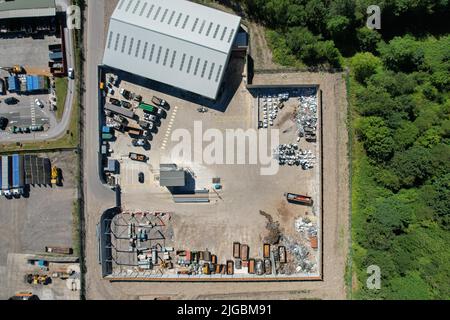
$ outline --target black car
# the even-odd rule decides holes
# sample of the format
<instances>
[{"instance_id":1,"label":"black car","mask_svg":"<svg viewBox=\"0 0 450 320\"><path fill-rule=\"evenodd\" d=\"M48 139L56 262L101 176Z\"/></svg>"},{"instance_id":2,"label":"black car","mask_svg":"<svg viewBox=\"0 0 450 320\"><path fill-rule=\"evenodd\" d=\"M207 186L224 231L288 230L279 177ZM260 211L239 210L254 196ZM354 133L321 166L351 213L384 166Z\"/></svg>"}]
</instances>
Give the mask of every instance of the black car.
<instances>
[{"instance_id":1,"label":"black car","mask_svg":"<svg viewBox=\"0 0 450 320\"><path fill-rule=\"evenodd\" d=\"M118 106L121 106L122 105L120 101L114 98L110 98L110 100L109 100L111 104Z\"/></svg>"},{"instance_id":2,"label":"black car","mask_svg":"<svg viewBox=\"0 0 450 320\"><path fill-rule=\"evenodd\" d=\"M8 119L3 117L0 117L0 130L5 130L8 124Z\"/></svg>"},{"instance_id":3,"label":"black car","mask_svg":"<svg viewBox=\"0 0 450 320\"><path fill-rule=\"evenodd\" d=\"M19 101L19 100L13 97L9 97L5 99L4 98L4 102L9 105L17 104Z\"/></svg>"},{"instance_id":4,"label":"black car","mask_svg":"<svg viewBox=\"0 0 450 320\"><path fill-rule=\"evenodd\" d=\"M144 183L144 178L145 180L144 173L140 172L138 175L138 178L140 183Z\"/></svg>"},{"instance_id":5,"label":"black car","mask_svg":"<svg viewBox=\"0 0 450 320\"><path fill-rule=\"evenodd\" d=\"M132 106L132 104L124 100L121 100L121 103L122 107L130 109Z\"/></svg>"}]
</instances>

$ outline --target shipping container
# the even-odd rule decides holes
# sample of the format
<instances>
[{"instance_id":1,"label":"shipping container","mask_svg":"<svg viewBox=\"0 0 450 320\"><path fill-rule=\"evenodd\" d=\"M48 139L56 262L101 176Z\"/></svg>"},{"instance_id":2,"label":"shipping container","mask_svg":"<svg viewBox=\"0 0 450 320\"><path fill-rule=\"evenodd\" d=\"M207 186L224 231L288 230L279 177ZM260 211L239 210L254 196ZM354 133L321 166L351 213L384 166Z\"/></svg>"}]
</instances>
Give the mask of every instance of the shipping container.
<instances>
[{"instance_id":1,"label":"shipping container","mask_svg":"<svg viewBox=\"0 0 450 320\"><path fill-rule=\"evenodd\" d=\"M7 156L2 156L1 158L2 162L1 167L1 186L2 194L6 196L11 196L10 190L11 186L11 174L10 170L11 170L10 162L10 158Z\"/></svg>"},{"instance_id":2,"label":"shipping container","mask_svg":"<svg viewBox=\"0 0 450 320\"><path fill-rule=\"evenodd\" d=\"M248 273L250 274L254 274L255 272L255 259L249 259L248 262Z\"/></svg>"},{"instance_id":3,"label":"shipping container","mask_svg":"<svg viewBox=\"0 0 450 320\"><path fill-rule=\"evenodd\" d=\"M233 261L229 260L228 262L227 260L227 274L229 275L233 275L234 273L234 265Z\"/></svg>"},{"instance_id":4,"label":"shipping container","mask_svg":"<svg viewBox=\"0 0 450 320\"><path fill-rule=\"evenodd\" d=\"M270 244L264 244L263 247L263 257L265 258L269 258L270 256Z\"/></svg>"},{"instance_id":5,"label":"shipping container","mask_svg":"<svg viewBox=\"0 0 450 320\"><path fill-rule=\"evenodd\" d=\"M24 188L25 187L24 182L24 163L23 156L16 154L12 156L12 184L13 190L12 190L15 195L19 195L23 194Z\"/></svg>"},{"instance_id":6,"label":"shipping container","mask_svg":"<svg viewBox=\"0 0 450 320\"><path fill-rule=\"evenodd\" d=\"M236 258L240 258L240 243L238 242L234 242L233 245L233 257Z\"/></svg>"},{"instance_id":7,"label":"shipping container","mask_svg":"<svg viewBox=\"0 0 450 320\"><path fill-rule=\"evenodd\" d=\"M244 244L244 245L241 246L241 257L242 261L247 261L249 256L249 246Z\"/></svg>"}]
</instances>

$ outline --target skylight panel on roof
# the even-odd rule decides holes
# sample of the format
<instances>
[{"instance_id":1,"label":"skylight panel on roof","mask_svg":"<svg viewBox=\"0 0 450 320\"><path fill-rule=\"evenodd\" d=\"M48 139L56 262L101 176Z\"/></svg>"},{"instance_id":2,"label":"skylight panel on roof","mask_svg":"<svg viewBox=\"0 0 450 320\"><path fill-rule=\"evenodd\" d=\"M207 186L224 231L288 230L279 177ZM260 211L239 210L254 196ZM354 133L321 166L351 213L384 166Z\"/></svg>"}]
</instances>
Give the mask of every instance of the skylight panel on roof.
<instances>
[{"instance_id":1,"label":"skylight panel on roof","mask_svg":"<svg viewBox=\"0 0 450 320\"><path fill-rule=\"evenodd\" d=\"M127 39L127 36L125 35L123 40L121 52L124 53L125 48Z\"/></svg>"},{"instance_id":2,"label":"skylight panel on roof","mask_svg":"<svg viewBox=\"0 0 450 320\"><path fill-rule=\"evenodd\" d=\"M222 33L221 39L219 40L223 41L224 38L227 30L227 27L225 27Z\"/></svg>"},{"instance_id":3,"label":"skylight panel on roof","mask_svg":"<svg viewBox=\"0 0 450 320\"><path fill-rule=\"evenodd\" d=\"M209 61L205 61L205 63L204 63L201 75L201 78L205 78L204 77L206 70L208 62Z\"/></svg>"},{"instance_id":4,"label":"skylight panel on roof","mask_svg":"<svg viewBox=\"0 0 450 320\"><path fill-rule=\"evenodd\" d=\"M191 56L188 64L187 72L189 75L190 72L193 60L193 56Z\"/></svg>"},{"instance_id":5,"label":"skylight panel on roof","mask_svg":"<svg viewBox=\"0 0 450 320\"><path fill-rule=\"evenodd\" d=\"M170 25L174 17L175 13L175 11L172 11L171 15L168 21L169 26Z\"/></svg>"},{"instance_id":6,"label":"skylight panel on roof","mask_svg":"<svg viewBox=\"0 0 450 320\"><path fill-rule=\"evenodd\" d=\"M206 36L209 36L210 33L213 25L212 21L209 26L207 31Z\"/></svg>"},{"instance_id":7,"label":"skylight panel on roof","mask_svg":"<svg viewBox=\"0 0 450 320\"><path fill-rule=\"evenodd\" d=\"M135 53L135 57L138 57L139 52L141 43L141 40L138 40Z\"/></svg>"},{"instance_id":8,"label":"skylight panel on roof","mask_svg":"<svg viewBox=\"0 0 450 320\"><path fill-rule=\"evenodd\" d=\"M152 4L147 14L146 18L149 18L155 6L156 5Z\"/></svg>"},{"instance_id":9,"label":"skylight panel on roof","mask_svg":"<svg viewBox=\"0 0 450 320\"><path fill-rule=\"evenodd\" d=\"M155 44L152 44L151 53L150 54L149 61L151 62L153 59L154 52L155 46Z\"/></svg>"},{"instance_id":10,"label":"skylight panel on roof","mask_svg":"<svg viewBox=\"0 0 450 320\"><path fill-rule=\"evenodd\" d=\"M192 32L194 32L197 26L199 19L200 18L196 18L196 19L194 23L192 28Z\"/></svg>"},{"instance_id":11,"label":"skylight panel on roof","mask_svg":"<svg viewBox=\"0 0 450 320\"><path fill-rule=\"evenodd\" d=\"M159 7L158 7L157 11L153 19L154 20L156 20L159 15L160 12L162 8L161 6Z\"/></svg>"},{"instance_id":12,"label":"skylight panel on roof","mask_svg":"<svg viewBox=\"0 0 450 320\"><path fill-rule=\"evenodd\" d=\"M141 0L138 0L138 1L133 10L133 14L135 14L141 2Z\"/></svg>"},{"instance_id":13,"label":"skylight panel on roof","mask_svg":"<svg viewBox=\"0 0 450 320\"><path fill-rule=\"evenodd\" d=\"M183 54L183 55L180 67L180 71L184 70L183 69L186 57L186 54Z\"/></svg>"},{"instance_id":14,"label":"skylight panel on roof","mask_svg":"<svg viewBox=\"0 0 450 320\"><path fill-rule=\"evenodd\" d=\"M214 61L211 66L208 78L208 80L211 80L213 72L214 72L215 65Z\"/></svg>"},{"instance_id":15,"label":"skylight panel on roof","mask_svg":"<svg viewBox=\"0 0 450 320\"><path fill-rule=\"evenodd\" d=\"M139 16L142 16L148 4L147 2L144 2L144 4L142 8L141 9Z\"/></svg>"},{"instance_id":16,"label":"skylight panel on roof","mask_svg":"<svg viewBox=\"0 0 450 320\"><path fill-rule=\"evenodd\" d=\"M165 55L163 63L164 66L166 66L169 53L169 49L166 49Z\"/></svg>"},{"instance_id":17,"label":"skylight panel on roof","mask_svg":"<svg viewBox=\"0 0 450 320\"><path fill-rule=\"evenodd\" d=\"M230 43L234 34L235 30L233 28L231 31L227 42Z\"/></svg>"},{"instance_id":18,"label":"skylight panel on roof","mask_svg":"<svg viewBox=\"0 0 450 320\"><path fill-rule=\"evenodd\" d=\"M174 65L177 52L176 49L173 53L171 62L170 67L171 68L173 68Z\"/></svg>"},{"instance_id":19,"label":"skylight panel on roof","mask_svg":"<svg viewBox=\"0 0 450 320\"><path fill-rule=\"evenodd\" d=\"M120 4L119 2L118 10L121 10L122 7L125 1L126 0L121 0Z\"/></svg>"},{"instance_id":20,"label":"skylight panel on roof","mask_svg":"<svg viewBox=\"0 0 450 320\"><path fill-rule=\"evenodd\" d=\"M168 11L168 9L165 9L165 10L160 22L163 23L167 15Z\"/></svg>"},{"instance_id":21,"label":"skylight panel on roof","mask_svg":"<svg viewBox=\"0 0 450 320\"><path fill-rule=\"evenodd\" d=\"M142 59L145 59L148 47L148 42L145 42L144 48L142 56Z\"/></svg>"},{"instance_id":22,"label":"skylight panel on roof","mask_svg":"<svg viewBox=\"0 0 450 320\"><path fill-rule=\"evenodd\" d=\"M176 27L178 27L180 21L182 16L182 13L180 13L176 21L175 26Z\"/></svg>"},{"instance_id":23,"label":"skylight panel on roof","mask_svg":"<svg viewBox=\"0 0 450 320\"><path fill-rule=\"evenodd\" d=\"M220 65L216 76L215 82L218 82L219 80L220 75L223 67L224 66Z\"/></svg>"},{"instance_id":24,"label":"skylight panel on roof","mask_svg":"<svg viewBox=\"0 0 450 320\"><path fill-rule=\"evenodd\" d=\"M200 35L203 31L204 27L206 23L206 20L203 20L202 24L200 28L199 33Z\"/></svg>"},{"instance_id":25,"label":"skylight panel on roof","mask_svg":"<svg viewBox=\"0 0 450 320\"><path fill-rule=\"evenodd\" d=\"M128 55L131 55L132 50L134 42L134 38L131 38L130 44L128 52Z\"/></svg>"},{"instance_id":26,"label":"skylight panel on roof","mask_svg":"<svg viewBox=\"0 0 450 320\"><path fill-rule=\"evenodd\" d=\"M109 36L107 48L110 49L112 41L113 33L114 32L110 31Z\"/></svg>"},{"instance_id":27,"label":"skylight panel on roof","mask_svg":"<svg viewBox=\"0 0 450 320\"><path fill-rule=\"evenodd\" d=\"M156 62L158 65L159 63L162 51L162 46L159 46L159 48Z\"/></svg>"},{"instance_id":28,"label":"skylight panel on roof","mask_svg":"<svg viewBox=\"0 0 450 320\"><path fill-rule=\"evenodd\" d=\"M196 64L194 72L194 75L197 75L200 62L200 60L202 59L198 58Z\"/></svg>"},{"instance_id":29,"label":"skylight panel on roof","mask_svg":"<svg viewBox=\"0 0 450 320\"><path fill-rule=\"evenodd\" d=\"M214 40L217 36L218 32L220 28L220 25L217 25L216 29L213 36Z\"/></svg>"},{"instance_id":30,"label":"skylight panel on roof","mask_svg":"<svg viewBox=\"0 0 450 320\"><path fill-rule=\"evenodd\" d=\"M190 15L187 15L187 16L184 21L182 28L182 29L186 29L185 28L190 17Z\"/></svg>"},{"instance_id":31,"label":"skylight panel on roof","mask_svg":"<svg viewBox=\"0 0 450 320\"><path fill-rule=\"evenodd\" d=\"M119 32L116 36L116 38L114 50L117 51L120 38L120 34Z\"/></svg>"},{"instance_id":32,"label":"skylight panel on roof","mask_svg":"<svg viewBox=\"0 0 450 320\"><path fill-rule=\"evenodd\" d=\"M128 11L129 10L131 6L134 1L135 0L129 0L128 4L125 10L127 13Z\"/></svg>"}]
</instances>

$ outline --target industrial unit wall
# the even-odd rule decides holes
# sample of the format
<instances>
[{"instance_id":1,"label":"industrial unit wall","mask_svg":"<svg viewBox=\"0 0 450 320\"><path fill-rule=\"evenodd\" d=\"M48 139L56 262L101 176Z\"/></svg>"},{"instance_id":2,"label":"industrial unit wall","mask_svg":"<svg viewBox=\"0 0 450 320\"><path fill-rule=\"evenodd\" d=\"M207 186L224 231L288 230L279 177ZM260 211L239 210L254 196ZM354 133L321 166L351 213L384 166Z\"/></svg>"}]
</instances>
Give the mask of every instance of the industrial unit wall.
<instances>
[{"instance_id":1,"label":"industrial unit wall","mask_svg":"<svg viewBox=\"0 0 450 320\"><path fill-rule=\"evenodd\" d=\"M159 0L121 0L113 13L109 27L103 63L113 68L122 70L212 99L217 97L239 27L241 18L227 13L184 0L173 0L169 1Z\"/></svg>"}]
</instances>

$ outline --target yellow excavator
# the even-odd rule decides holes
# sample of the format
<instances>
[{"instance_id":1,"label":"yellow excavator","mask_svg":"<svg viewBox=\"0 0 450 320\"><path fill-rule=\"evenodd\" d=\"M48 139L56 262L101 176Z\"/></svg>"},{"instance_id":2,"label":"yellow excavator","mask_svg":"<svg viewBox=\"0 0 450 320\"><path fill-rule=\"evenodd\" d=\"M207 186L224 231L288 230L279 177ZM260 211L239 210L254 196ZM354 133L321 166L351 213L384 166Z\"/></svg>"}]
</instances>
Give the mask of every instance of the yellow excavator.
<instances>
[{"instance_id":1,"label":"yellow excavator","mask_svg":"<svg viewBox=\"0 0 450 320\"><path fill-rule=\"evenodd\" d=\"M10 73L11 74L21 74L25 71L23 67L19 65L15 65L11 67L0 67L0 69L4 70Z\"/></svg>"},{"instance_id":2,"label":"yellow excavator","mask_svg":"<svg viewBox=\"0 0 450 320\"><path fill-rule=\"evenodd\" d=\"M51 184L58 185L60 185L61 181L60 176L60 169L55 166L53 166L51 172Z\"/></svg>"}]
</instances>

